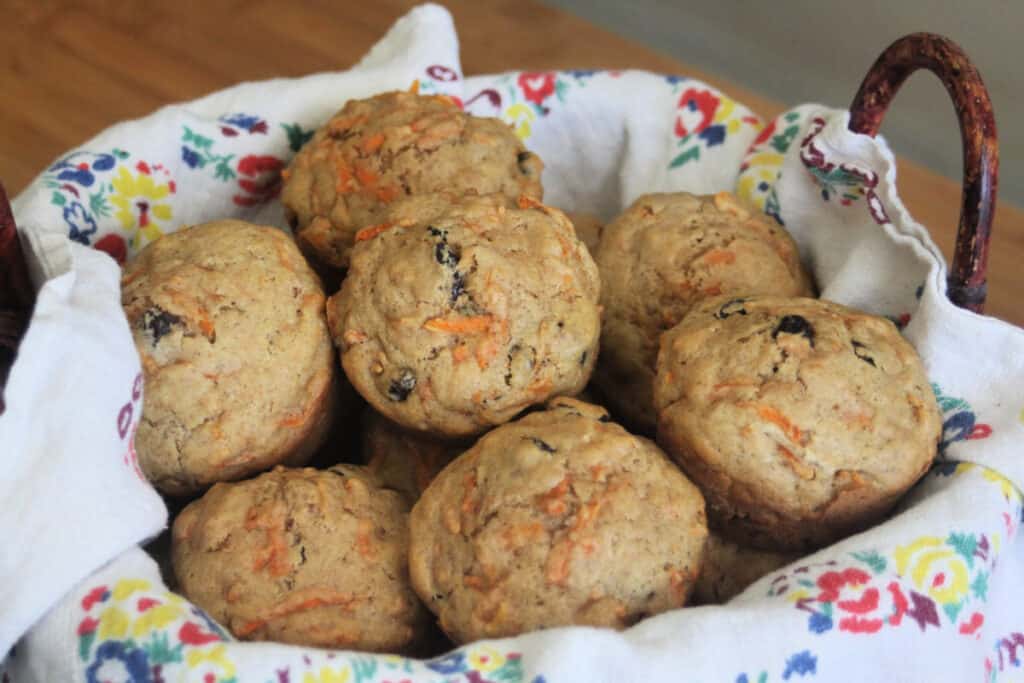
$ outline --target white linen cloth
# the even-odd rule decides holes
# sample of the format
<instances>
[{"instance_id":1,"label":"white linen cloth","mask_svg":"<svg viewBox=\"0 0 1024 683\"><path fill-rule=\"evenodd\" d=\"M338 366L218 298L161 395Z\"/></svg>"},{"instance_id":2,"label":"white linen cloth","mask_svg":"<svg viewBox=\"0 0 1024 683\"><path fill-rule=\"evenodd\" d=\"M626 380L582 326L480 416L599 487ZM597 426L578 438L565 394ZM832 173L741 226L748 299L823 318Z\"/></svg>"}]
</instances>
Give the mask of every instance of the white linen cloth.
<instances>
[{"instance_id":1,"label":"white linen cloth","mask_svg":"<svg viewBox=\"0 0 1024 683\"><path fill-rule=\"evenodd\" d=\"M766 125L743 106L697 80L630 71L511 73L462 79L452 19L442 7L426 4L402 18L360 64L346 72L242 85L108 129L46 170L13 204L26 239L31 268L41 289L36 311L9 383L0 431L6 474L1 483L3 549L0 558L0 653L24 635L0 669L5 681L249 681L306 682L461 681L722 681L756 683L793 680L982 681L1024 680L1024 550L1022 540L1024 330L955 308L945 297L946 267L936 246L898 200L893 156L884 142L847 132L848 113L816 105L799 106ZM888 521L763 578L726 606L681 609L649 619L625 632L569 627L472 644L430 661L236 641L201 611L165 589L154 561L134 546L166 526L166 511L136 469L131 439L141 403L139 367L119 301L116 264L87 244L124 259L161 234L185 224L232 216L284 226L277 196L280 169L305 137L348 99L415 83L422 92L447 92L473 114L503 117L545 162L546 203L610 217L648 191L737 192L783 222L797 240L824 297L893 318L922 355L945 417L939 462Z\"/></svg>"}]
</instances>

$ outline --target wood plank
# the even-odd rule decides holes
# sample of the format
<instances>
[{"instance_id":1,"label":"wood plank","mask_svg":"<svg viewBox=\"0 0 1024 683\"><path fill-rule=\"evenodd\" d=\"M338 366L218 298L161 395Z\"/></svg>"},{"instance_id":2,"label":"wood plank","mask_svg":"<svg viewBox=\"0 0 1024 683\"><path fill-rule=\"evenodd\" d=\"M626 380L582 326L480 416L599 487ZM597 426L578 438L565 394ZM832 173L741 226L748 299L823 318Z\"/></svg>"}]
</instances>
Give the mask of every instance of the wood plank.
<instances>
[{"instance_id":1,"label":"wood plank","mask_svg":"<svg viewBox=\"0 0 1024 683\"><path fill-rule=\"evenodd\" d=\"M161 105L194 98L238 82L343 69L357 61L397 17L417 4L409 0L385 0L356 4L326 0L302 0L285 4L268 0L220 0L213 2L155 0L145 3L122 3L99 0L76 0L59 3L8 0L0 33L0 89L8 106L0 113L0 176L14 195L59 154L118 121L147 114ZM605 31L580 18L530 0L448 0L460 36L463 67L468 75L516 69L634 68L693 76L723 90L767 118L784 109L783 104ZM1003 202L997 211L989 273L989 313L1024 325L1024 301L1015 293L1024 283L1024 276L1017 264L1024 261L1024 211ZM901 158L898 177L900 193L914 216L929 228L949 259L959 214L959 184ZM859 84L849 83L851 97Z\"/></svg>"}]
</instances>

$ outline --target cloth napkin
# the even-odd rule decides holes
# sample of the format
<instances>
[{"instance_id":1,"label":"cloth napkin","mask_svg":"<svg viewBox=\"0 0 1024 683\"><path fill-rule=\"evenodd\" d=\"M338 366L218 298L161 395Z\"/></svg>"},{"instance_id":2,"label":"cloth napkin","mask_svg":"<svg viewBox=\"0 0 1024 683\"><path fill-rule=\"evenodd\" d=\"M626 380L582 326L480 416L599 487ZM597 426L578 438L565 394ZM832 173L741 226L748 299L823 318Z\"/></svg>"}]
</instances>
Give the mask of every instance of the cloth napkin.
<instances>
[{"instance_id":1,"label":"cloth napkin","mask_svg":"<svg viewBox=\"0 0 1024 683\"><path fill-rule=\"evenodd\" d=\"M1022 498L1024 464L1017 447L1024 435L1024 330L955 308L945 297L946 266L924 227L915 222L898 199L894 158L884 140L851 134L846 111L804 104L766 123L726 95L694 79L629 71L516 72L463 79L451 17L443 8L427 4L403 18L357 67L345 73L244 85L110 129L53 165L14 204L40 282L47 280L7 397L18 412L0 416L0 440L17 476L0 484L4 499L17 501L0 524L7 538L0 573L6 603L0 619L0 649L39 619L7 659L5 675L14 681L244 681L377 683L403 681L724 681L744 683L805 680L965 681L1022 680L1024 653ZM796 239L824 297L890 317L921 353L943 412L944 430L937 464L888 521L762 578L725 606L681 609L651 618L624 632L575 627L471 644L429 661L235 640L199 609L166 589L154 560L133 545L162 527L166 513L131 465L130 431L137 414L134 379L139 371L118 301L115 265L86 244L121 259L178 225L231 215L284 226L276 196L281 168L314 128L349 98L413 84L423 92L448 92L473 114L502 117L545 162L546 203L610 218L643 191L735 191L785 225ZM110 420L131 404L126 441Z\"/></svg>"}]
</instances>

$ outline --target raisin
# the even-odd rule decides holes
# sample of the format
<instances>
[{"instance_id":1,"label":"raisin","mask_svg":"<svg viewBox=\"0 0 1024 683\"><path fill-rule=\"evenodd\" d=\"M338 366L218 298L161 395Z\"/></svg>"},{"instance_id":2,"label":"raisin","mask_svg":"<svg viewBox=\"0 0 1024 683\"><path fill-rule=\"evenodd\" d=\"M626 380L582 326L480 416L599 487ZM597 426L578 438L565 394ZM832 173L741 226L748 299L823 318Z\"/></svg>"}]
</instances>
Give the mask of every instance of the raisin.
<instances>
[{"instance_id":1,"label":"raisin","mask_svg":"<svg viewBox=\"0 0 1024 683\"><path fill-rule=\"evenodd\" d=\"M455 271L453 275L450 296L450 300L453 305L459 297L466 293L466 289L465 276L459 271Z\"/></svg>"},{"instance_id":2,"label":"raisin","mask_svg":"<svg viewBox=\"0 0 1024 683\"><path fill-rule=\"evenodd\" d=\"M529 165L525 165L534 157L531 152L526 151L518 153L517 158L517 164L520 172L526 175L531 175L533 171Z\"/></svg>"},{"instance_id":3,"label":"raisin","mask_svg":"<svg viewBox=\"0 0 1024 683\"><path fill-rule=\"evenodd\" d=\"M428 226L427 230L430 235L436 237L440 237L446 240L447 232L432 226Z\"/></svg>"},{"instance_id":4,"label":"raisin","mask_svg":"<svg viewBox=\"0 0 1024 683\"><path fill-rule=\"evenodd\" d=\"M151 333L154 347L160 339L170 333L173 326L181 323L181 318L158 307L154 307L143 312L143 327Z\"/></svg>"},{"instance_id":5,"label":"raisin","mask_svg":"<svg viewBox=\"0 0 1024 683\"><path fill-rule=\"evenodd\" d=\"M408 368L403 368L397 377L390 382L387 393L388 398L393 401L398 402L405 401L416 386L416 377L414 372Z\"/></svg>"},{"instance_id":6,"label":"raisin","mask_svg":"<svg viewBox=\"0 0 1024 683\"><path fill-rule=\"evenodd\" d=\"M860 359L874 367L877 367L874 358L861 351L867 347L857 340L852 340L853 351L856 356Z\"/></svg>"},{"instance_id":7,"label":"raisin","mask_svg":"<svg viewBox=\"0 0 1024 683\"><path fill-rule=\"evenodd\" d=\"M457 266L460 258L460 253L458 247L452 248L446 240L438 243L435 247L435 258L439 264L453 268Z\"/></svg>"},{"instance_id":8,"label":"raisin","mask_svg":"<svg viewBox=\"0 0 1024 683\"><path fill-rule=\"evenodd\" d=\"M782 318L772 334L772 339L776 339L780 333L800 335L807 339L812 349L814 345L815 332L813 327L804 317L797 315L787 315Z\"/></svg>"},{"instance_id":9,"label":"raisin","mask_svg":"<svg viewBox=\"0 0 1024 683\"><path fill-rule=\"evenodd\" d=\"M725 302L714 315L715 318L723 320L735 314L742 315L747 315L747 310L741 305L748 300L741 297Z\"/></svg>"},{"instance_id":10,"label":"raisin","mask_svg":"<svg viewBox=\"0 0 1024 683\"><path fill-rule=\"evenodd\" d=\"M581 355L579 362L581 366L585 365L588 355L588 351L585 350Z\"/></svg>"},{"instance_id":11,"label":"raisin","mask_svg":"<svg viewBox=\"0 0 1024 683\"><path fill-rule=\"evenodd\" d=\"M537 437L522 437L530 441L541 450L547 453L554 453L558 451L549 444L543 440Z\"/></svg>"},{"instance_id":12,"label":"raisin","mask_svg":"<svg viewBox=\"0 0 1024 683\"><path fill-rule=\"evenodd\" d=\"M612 421L611 417L608 413L604 413L598 418L598 422L604 423L608 423Z\"/></svg>"}]
</instances>

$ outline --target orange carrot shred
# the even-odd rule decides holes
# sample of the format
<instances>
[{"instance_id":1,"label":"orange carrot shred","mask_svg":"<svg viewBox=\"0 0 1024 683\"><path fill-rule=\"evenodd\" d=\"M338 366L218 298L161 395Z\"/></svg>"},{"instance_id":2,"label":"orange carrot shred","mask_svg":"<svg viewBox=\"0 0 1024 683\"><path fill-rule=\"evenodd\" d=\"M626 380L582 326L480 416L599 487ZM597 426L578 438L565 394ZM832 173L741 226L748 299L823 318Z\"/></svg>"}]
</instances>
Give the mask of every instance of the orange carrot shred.
<instances>
[{"instance_id":1,"label":"orange carrot shred","mask_svg":"<svg viewBox=\"0 0 1024 683\"><path fill-rule=\"evenodd\" d=\"M757 408L758 415L762 418L780 427L787 438L794 443L801 443L803 435L799 427L795 425L784 415L772 406L762 405Z\"/></svg>"},{"instance_id":2,"label":"orange carrot shred","mask_svg":"<svg viewBox=\"0 0 1024 683\"><path fill-rule=\"evenodd\" d=\"M381 147L385 139L383 133L377 133L367 138L362 142L361 149L364 154L371 154Z\"/></svg>"},{"instance_id":3,"label":"orange carrot shred","mask_svg":"<svg viewBox=\"0 0 1024 683\"><path fill-rule=\"evenodd\" d=\"M367 227L358 231L355 236L355 241L357 242L369 240L375 237L389 229L396 226L395 224L390 222L385 222L380 224Z\"/></svg>"},{"instance_id":4,"label":"orange carrot shred","mask_svg":"<svg viewBox=\"0 0 1024 683\"><path fill-rule=\"evenodd\" d=\"M423 324L423 328L432 331L449 333L480 334L488 331L494 322L494 317L490 315L482 315L453 318L430 318Z\"/></svg>"},{"instance_id":5,"label":"orange carrot shred","mask_svg":"<svg viewBox=\"0 0 1024 683\"><path fill-rule=\"evenodd\" d=\"M736 256L734 252L724 249L713 249L706 254L703 260L709 265L725 265L734 263L736 259Z\"/></svg>"}]
</instances>

